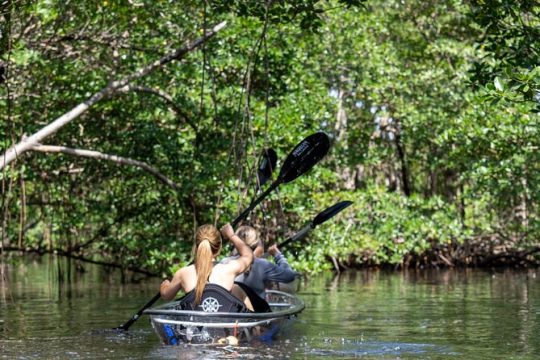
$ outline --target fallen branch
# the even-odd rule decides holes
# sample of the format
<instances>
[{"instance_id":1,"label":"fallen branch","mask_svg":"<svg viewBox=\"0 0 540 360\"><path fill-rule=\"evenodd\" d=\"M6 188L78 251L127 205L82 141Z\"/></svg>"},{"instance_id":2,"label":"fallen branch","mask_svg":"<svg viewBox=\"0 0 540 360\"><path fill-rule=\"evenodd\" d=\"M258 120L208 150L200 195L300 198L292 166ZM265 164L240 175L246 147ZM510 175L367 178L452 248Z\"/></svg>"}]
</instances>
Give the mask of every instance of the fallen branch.
<instances>
[{"instance_id":1,"label":"fallen branch","mask_svg":"<svg viewBox=\"0 0 540 360\"><path fill-rule=\"evenodd\" d=\"M337 274L339 275L341 273L339 264L337 260L334 256L330 256L330 260L331 259Z\"/></svg>"},{"instance_id":2,"label":"fallen branch","mask_svg":"<svg viewBox=\"0 0 540 360\"><path fill-rule=\"evenodd\" d=\"M118 164L136 166L141 168L154 176L163 183L177 191L179 190L179 186L174 182L161 173L154 167L143 162L135 160L114 155L106 154L96 151L87 150L64 147L65 146L55 146L38 144L31 147L30 150L48 153L61 153L92 158L96 159L112 161Z\"/></svg>"},{"instance_id":3,"label":"fallen branch","mask_svg":"<svg viewBox=\"0 0 540 360\"><path fill-rule=\"evenodd\" d=\"M450 267L454 267L454 264L440 252L437 254L440 259L448 266Z\"/></svg>"},{"instance_id":4,"label":"fallen branch","mask_svg":"<svg viewBox=\"0 0 540 360\"><path fill-rule=\"evenodd\" d=\"M186 54L194 50L226 26L226 22L222 22L208 31L201 37L196 40L190 42L185 46L168 54L156 61L136 71L123 79L110 82L109 85L93 95L89 98L32 135L24 138L18 143L9 148L4 154L0 155L0 170L9 164L23 153L29 150L47 137L55 133L62 127L81 115L100 100L118 92L125 86L170 62L181 58Z\"/></svg>"}]
</instances>

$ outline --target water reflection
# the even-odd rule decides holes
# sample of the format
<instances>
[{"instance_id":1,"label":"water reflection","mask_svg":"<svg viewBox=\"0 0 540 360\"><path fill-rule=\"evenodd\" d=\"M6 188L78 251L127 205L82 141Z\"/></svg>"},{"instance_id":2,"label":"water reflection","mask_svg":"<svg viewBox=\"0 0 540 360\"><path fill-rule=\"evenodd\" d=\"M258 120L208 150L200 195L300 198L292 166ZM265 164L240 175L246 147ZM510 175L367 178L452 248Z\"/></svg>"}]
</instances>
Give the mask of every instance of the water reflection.
<instances>
[{"instance_id":1,"label":"water reflection","mask_svg":"<svg viewBox=\"0 0 540 360\"><path fill-rule=\"evenodd\" d=\"M301 283L298 293L307 305L295 324L272 344L253 344L236 348L212 346L185 346L173 347L160 345L147 319L143 317L127 332L115 332L110 329L123 323L153 296L159 284L159 279L145 279L137 275L129 275L135 282L122 283L120 273L92 265L72 263L52 257L45 258L0 259L0 358L53 358L86 359L102 358L113 359L133 358L166 359L267 358L318 359L336 358L389 359L483 359L506 358L535 359L540 352L540 288L537 270L515 271L450 270L387 272L375 270L345 273L338 277L328 275L315 277Z\"/></svg>"},{"instance_id":2,"label":"water reflection","mask_svg":"<svg viewBox=\"0 0 540 360\"><path fill-rule=\"evenodd\" d=\"M331 339L330 344L321 348L316 337L306 348L318 349L315 353L324 356L331 353L341 356L378 355L386 357L388 349L396 349L398 357L417 357L411 354L411 345L414 353L428 353L427 357L444 358L458 356L473 359L504 357L536 358L540 345L539 322L534 315L540 300L540 287L536 278L536 271L503 271L489 272L469 269L463 271L449 270L390 273L379 271L367 271L355 273L345 273L341 278L321 278L308 284L310 291L303 296L310 314L309 323L303 324L307 331L314 325L320 329L318 336ZM364 351L365 343L374 345L375 351ZM356 345L351 348L349 339L364 339L352 343ZM338 323L340 327L332 328L332 323ZM342 345L339 339L345 339ZM317 295L316 288L320 289Z\"/></svg>"}]
</instances>

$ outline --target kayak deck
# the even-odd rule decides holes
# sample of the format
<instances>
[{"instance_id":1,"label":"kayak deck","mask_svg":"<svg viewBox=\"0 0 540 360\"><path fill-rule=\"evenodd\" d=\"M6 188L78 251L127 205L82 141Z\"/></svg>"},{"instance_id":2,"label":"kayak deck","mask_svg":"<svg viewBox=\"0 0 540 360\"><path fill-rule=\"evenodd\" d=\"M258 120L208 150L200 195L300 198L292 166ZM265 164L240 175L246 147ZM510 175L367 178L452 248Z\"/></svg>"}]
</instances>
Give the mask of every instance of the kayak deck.
<instances>
[{"instance_id":1,"label":"kayak deck","mask_svg":"<svg viewBox=\"0 0 540 360\"><path fill-rule=\"evenodd\" d=\"M144 313L150 316L152 326L164 344L174 345L184 343L220 343L230 336L241 342L248 342L254 340L267 341L272 339L278 332L295 318L304 308L304 302L294 295L279 291L269 290L266 296L272 312L260 313L232 313L177 310L180 301L171 302L156 308L145 310Z\"/></svg>"}]
</instances>

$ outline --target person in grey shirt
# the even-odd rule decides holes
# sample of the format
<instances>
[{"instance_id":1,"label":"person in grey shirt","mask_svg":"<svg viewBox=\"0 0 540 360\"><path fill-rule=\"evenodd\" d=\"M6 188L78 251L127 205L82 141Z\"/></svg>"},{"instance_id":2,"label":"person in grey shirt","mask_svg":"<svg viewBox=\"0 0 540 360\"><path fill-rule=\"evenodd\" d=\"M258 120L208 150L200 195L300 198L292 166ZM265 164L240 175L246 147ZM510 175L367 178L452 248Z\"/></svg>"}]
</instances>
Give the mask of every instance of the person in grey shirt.
<instances>
[{"instance_id":1,"label":"person in grey shirt","mask_svg":"<svg viewBox=\"0 0 540 360\"><path fill-rule=\"evenodd\" d=\"M261 299L266 299L265 290L271 282L289 283L295 280L297 274L289 265L285 257L274 244L268 248L268 253L274 257L274 263L262 258L264 252L264 248L256 230L250 226L241 226L236 230L236 235L248 245L254 252L254 260L250 268L236 277L235 282L242 286L245 291L246 286L250 289ZM222 260L222 262L227 262L235 256ZM252 295L250 298L253 302Z\"/></svg>"}]
</instances>

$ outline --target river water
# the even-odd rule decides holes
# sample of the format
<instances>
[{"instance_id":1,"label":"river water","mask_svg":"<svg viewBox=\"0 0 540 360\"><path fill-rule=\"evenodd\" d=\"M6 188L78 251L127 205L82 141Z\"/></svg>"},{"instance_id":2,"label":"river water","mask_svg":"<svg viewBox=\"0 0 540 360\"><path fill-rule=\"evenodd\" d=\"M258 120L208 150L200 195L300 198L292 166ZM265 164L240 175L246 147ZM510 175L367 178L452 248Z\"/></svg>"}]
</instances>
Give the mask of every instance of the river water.
<instances>
[{"instance_id":1,"label":"river water","mask_svg":"<svg viewBox=\"0 0 540 360\"><path fill-rule=\"evenodd\" d=\"M305 302L306 308L295 322L271 344L233 347L201 346L162 346L144 315L125 334L109 330L125 322L156 293L161 280L138 278L134 274L122 284L120 273L94 265L80 264L53 257L33 258L0 258L0 358L13 359L198 359L230 358L251 359L334 359L540 359L540 270L435 270L392 272L374 270L343 273L339 278L329 274L303 280L298 287L298 294Z\"/></svg>"}]
</instances>

